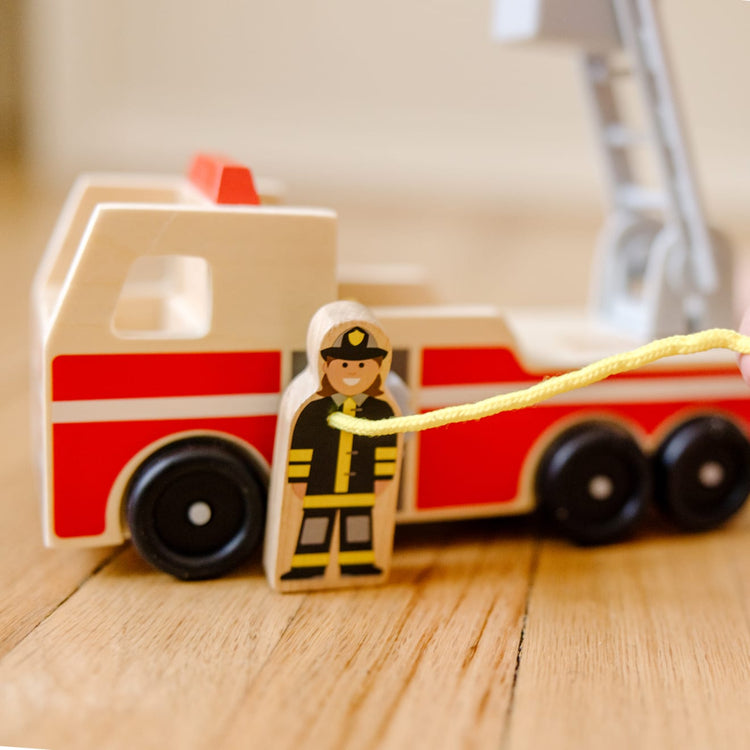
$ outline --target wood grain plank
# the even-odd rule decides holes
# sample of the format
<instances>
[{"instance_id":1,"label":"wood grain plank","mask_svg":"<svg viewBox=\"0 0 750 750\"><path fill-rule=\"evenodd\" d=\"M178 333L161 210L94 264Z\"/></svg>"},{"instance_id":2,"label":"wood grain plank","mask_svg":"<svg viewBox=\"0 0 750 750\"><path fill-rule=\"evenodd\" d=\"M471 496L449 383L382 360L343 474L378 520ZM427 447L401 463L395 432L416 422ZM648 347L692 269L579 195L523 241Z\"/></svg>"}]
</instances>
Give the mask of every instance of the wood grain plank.
<instances>
[{"instance_id":1,"label":"wood grain plank","mask_svg":"<svg viewBox=\"0 0 750 750\"><path fill-rule=\"evenodd\" d=\"M232 578L201 584L184 584L147 568L131 549L97 574L0 663L0 742L45 747L208 747L211 734L232 711L249 677L261 666L300 605L296 597L275 597L267 588L258 567L251 579Z\"/></svg>"},{"instance_id":2,"label":"wood grain plank","mask_svg":"<svg viewBox=\"0 0 750 750\"><path fill-rule=\"evenodd\" d=\"M706 535L680 536L659 528L656 536L602 549L575 549L555 541L544 545L531 594L512 718L505 748L512 750L546 747L583 749L588 748L674 748L747 747L750 741L747 717L750 710L750 583L750 513L746 512L728 527Z\"/></svg>"},{"instance_id":3,"label":"wood grain plank","mask_svg":"<svg viewBox=\"0 0 750 750\"><path fill-rule=\"evenodd\" d=\"M112 550L45 550L42 545L36 498L29 485L28 468L24 466L12 476L3 478L3 492L0 501L0 516L3 520L0 526L0 591L3 595L0 610L0 657L8 652L28 635L68 597L112 554Z\"/></svg>"},{"instance_id":4,"label":"wood grain plank","mask_svg":"<svg viewBox=\"0 0 750 750\"><path fill-rule=\"evenodd\" d=\"M484 531L467 536L454 538L448 529L440 530L446 541L426 548L397 549L391 584L375 592L353 591L344 599L331 595L307 598L294 625L286 632L278 660L270 660L227 737L233 747L244 737L255 737L261 746L296 747L463 747L497 745L504 725L514 670L534 541ZM295 721L282 735L264 717L284 715L296 704Z\"/></svg>"},{"instance_id":5,"label":"wood grain plank","mask_svg":"<svg viewBox=\"0 0 750 750\"><path fill-rule=\"evenodd\" d=\"M400 747L429 740L432 747L497 746L506 719L534 542L529 535L507 536L494 524L473 523L449 539L444 529L408 530L397 548L390 585L376 589L285 596L269 591L257 565L227 580L187 585L146 569L131 551L120 556L89 581L0 662L0 743L59 748L204 747Z\"/></svg>"}]
</instances>

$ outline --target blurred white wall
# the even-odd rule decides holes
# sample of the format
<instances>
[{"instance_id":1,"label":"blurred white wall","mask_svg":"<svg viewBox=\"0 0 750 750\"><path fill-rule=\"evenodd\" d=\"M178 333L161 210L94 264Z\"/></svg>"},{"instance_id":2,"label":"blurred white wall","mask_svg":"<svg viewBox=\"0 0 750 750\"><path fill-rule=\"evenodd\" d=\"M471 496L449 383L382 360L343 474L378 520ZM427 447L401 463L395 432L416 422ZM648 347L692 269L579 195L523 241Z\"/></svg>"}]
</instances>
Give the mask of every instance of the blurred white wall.
<instances>
[{"instance_id":1,"label":"blurred white wall","mask_svg":"<svg viewBox=\"0 0 750 750\"><path fill-rule=\"evenodd\" d=\"M491 0L382 0L378 4L338 0L131 0L117 3L98 0L29 0L25 1L27 148L36 179L69 182L78 171L106 169L180 171L195 149L216 149L246 161L259 173L280 178L290 186L290 201L331 205L341 211L341 243L349 257L444 258L443 287L450 288L466 266L492 259L494 273L473 279L463 297L525 301L542 255L523 249L545 247L545 271L565 279L556 296L559 301L578 301L586 295L586 274L570 273L570 258L555 256L553 242L561 217L589 216L573 230L581 233L582 257L590 258L601 205L600 175L575 56L569 49L500 46L490 40ZM746 77L750 59L750 3L745 0L660 0L690 137L710 212L724 224L744 221L750 189L750 102ZM500 262L497 249L518 212L539 229L534 236L521 234Z\"/></svg>"},{"instance_id":2,"label":"blurred white wall","mask_svg":"<svg viewBox=\"0 0 750 750\"><path fill-rule=\"evenodd\" d=\"M4 161L17 154L20 123L20 83L19 79L20 57L19 42L20 32L21 0L1 0L0 5L0 158Z\"/></svg>"},{"instance_id":3,"label":"blurred white wall","mask_svg":"<svg viewBox=\"0 0 750 750\"><path fill-rule=\"evenodd\" d=\"M81 170L107 168L162 170L180 168L195 148L217 148L252 162L260 172L276 174L298 188L325 185L347 191L362 188L500 198L537 198L554 201L598 200L599 176L573 54L561 49L500 47L489 39L490 0L383 0L375 5L342 0L212 0L131 0L117 4L95 0L30 0L26 3L29 152L38 173L68 179ZM750 3L743 0L662 0L662 7L693 144L708 195L740 206L750 191L750 104L746 76L750 58Z\"/></svg>"}]
</instances>

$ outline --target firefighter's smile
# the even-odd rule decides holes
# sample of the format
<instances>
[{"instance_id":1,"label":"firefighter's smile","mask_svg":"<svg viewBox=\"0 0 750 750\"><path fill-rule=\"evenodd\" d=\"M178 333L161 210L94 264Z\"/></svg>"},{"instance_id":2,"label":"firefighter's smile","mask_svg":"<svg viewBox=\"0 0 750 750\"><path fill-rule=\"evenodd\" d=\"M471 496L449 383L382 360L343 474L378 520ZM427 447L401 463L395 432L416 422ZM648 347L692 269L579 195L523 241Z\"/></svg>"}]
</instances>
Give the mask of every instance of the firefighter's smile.
<instances>
[{"instance_id":1,"label":"firefighter's smile","mask_svg":"<svg viewBox=\"0 0 750 750\"><path fill-rule=\"evenodd\" d=\"M353 360L329 359L324 366L324 371L332 388L337 392L346 396L356 395L365 391L377 379L380 367L379 359Z\"/></svg>"}]
</instances>

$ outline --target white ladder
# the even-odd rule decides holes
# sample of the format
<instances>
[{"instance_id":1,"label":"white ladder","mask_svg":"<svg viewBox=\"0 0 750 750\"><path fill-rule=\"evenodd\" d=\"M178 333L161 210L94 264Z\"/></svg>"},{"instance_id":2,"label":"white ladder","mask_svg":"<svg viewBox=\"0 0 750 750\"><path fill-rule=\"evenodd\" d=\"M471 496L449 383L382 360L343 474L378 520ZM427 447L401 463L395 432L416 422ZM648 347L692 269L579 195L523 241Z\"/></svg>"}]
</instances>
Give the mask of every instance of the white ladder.
<instances>
[{"instance_id":1,"label":"white ladder","mask_svg":"<svg viewBox=\"0 0 750 750\"><path fill-rule=\"evenodd\" d=\"M727 289L720 289L729 269L707 227L679 117L669 68L664 52L661 29L651 0L611 0L622 44L628 59L626 67L619 65L614 55L588 52L583 55L584 79L589 91L610 194L611 213L600 244L594 304L597 315L642 339L719 325L731 325L731 302ZM646 133L636 133L625 124L615 92L615 81L625 75L636 81L646 113ZM634 166L635 148L645 143L654 155L660 184L656 189L639 184Z\"/></svg>"}]
</instances>

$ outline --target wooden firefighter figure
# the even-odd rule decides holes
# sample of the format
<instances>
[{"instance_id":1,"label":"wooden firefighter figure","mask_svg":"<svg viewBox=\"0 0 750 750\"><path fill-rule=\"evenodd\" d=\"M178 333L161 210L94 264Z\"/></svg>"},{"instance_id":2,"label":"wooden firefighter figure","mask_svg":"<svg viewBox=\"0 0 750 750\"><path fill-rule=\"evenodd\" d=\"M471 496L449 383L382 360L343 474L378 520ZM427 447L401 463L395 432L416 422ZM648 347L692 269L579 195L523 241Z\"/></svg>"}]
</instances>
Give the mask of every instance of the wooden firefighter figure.
<instances>
[{"instance_id":1,"label":"wooden firefighter figure","mask_svg":"<svg viewBox=\"0 0 750 750\"><path fill-rule=\"evenodd\" d=\"M281 402L270 490L265 559L266 574L272 587L286 591L381 583L389 572L401 460L401 436L361 437L329 427L327 417L336 410L366 419L383 419L398 413L398 407L385 386L392 359L389 341L368 309L352 301L327 304L316 313L309 327L307 345L308 367L292 381Z\"/></svg>"}]
</instances>

